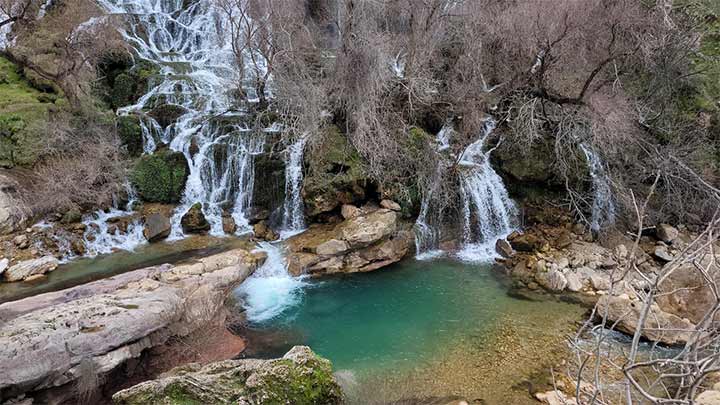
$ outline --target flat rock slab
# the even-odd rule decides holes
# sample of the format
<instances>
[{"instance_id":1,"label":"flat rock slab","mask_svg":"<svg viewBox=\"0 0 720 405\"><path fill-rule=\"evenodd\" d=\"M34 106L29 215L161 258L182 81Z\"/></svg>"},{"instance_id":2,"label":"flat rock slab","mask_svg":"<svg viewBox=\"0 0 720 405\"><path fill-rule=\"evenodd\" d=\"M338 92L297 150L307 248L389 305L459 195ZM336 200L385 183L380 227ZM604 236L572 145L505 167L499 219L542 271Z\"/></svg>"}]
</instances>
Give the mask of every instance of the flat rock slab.
<instances>
[{"instance_id":1,"label":"flat rock slab","mask_svg":"<svg viewBox=\"0 0 720 405\"><path fill-rule=\"evenodd\" d=\"M46 294L0 305L0 359L0 400L31 391L62 386L78 379L80 362L90 363L98 374L107 373L131 358L139 356L142 350L164 343L169 336L185 336L201 327L217 315L222 308L228 291L249 276L263 260L263 255L238 249L200 259L193 263L174 266L167 265L134 271L109 279L91 283L63 291Z\"/></svg>"}]
</instances>

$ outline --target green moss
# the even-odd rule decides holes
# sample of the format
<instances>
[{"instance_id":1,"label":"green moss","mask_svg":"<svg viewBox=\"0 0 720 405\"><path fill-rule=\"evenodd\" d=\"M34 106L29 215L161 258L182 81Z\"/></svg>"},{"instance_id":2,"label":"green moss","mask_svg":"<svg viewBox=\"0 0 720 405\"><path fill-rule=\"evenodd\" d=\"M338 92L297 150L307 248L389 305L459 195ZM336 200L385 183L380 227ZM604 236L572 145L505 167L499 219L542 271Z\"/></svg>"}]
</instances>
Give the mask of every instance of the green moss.
<instances>
[{"instance_id":1,"label":"green moss","mask_svg":"<svg viewBox=\"0 0 720 405\"><path fill-rule=\"evenodd\" d=\"M131 157L137 157L141 155L143 151L143 137L140 122L140 118L136 115L129 115L125 116L121 116L117 118L117 130L122 146L124 146Z\"/></svg>"},{"instance_id":2,"label":"green moss","mask_svg":"<svg viewBox=\"0 0 720 405\"><path fill-rule=\"evenodd\" d=\"M8 60L0 57L0 111L0 166L10 167L18 165L31 166L37 159L41 150L43 138L47 132L50 114L56 107L49 103L51 95L39 91L18 71L17 66Z\"/></svg>"},{"instance_id":3,"label":"green moss","mask_svg":"<svg viewBox=\"0 0 720 405\"><path fill-rule=\"evenodd\" d=\"M159 151L154 154L141 157L135 165L130 176L131 181L138 192L143 201L165 203L175 203L179 201L183 192L189 171L186 159L182 153L164 150Z\"/></svg>"}]
</instances>

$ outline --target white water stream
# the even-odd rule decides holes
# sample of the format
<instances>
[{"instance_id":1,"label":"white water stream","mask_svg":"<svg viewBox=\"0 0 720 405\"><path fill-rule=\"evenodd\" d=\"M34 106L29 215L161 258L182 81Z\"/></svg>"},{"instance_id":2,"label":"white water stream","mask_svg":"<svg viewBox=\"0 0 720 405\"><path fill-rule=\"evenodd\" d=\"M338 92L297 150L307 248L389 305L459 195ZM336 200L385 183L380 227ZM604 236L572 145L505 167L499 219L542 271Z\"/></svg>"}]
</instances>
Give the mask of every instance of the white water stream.
<instances>
[{"instance_id":1,"label":"white water stream","mask_svg":"<svg viewBox=\"0 0 720 405\"><path fill-rule=\"evenodd\" d=\"M613 195L609 180L605 170L605 166L599 155L590 147L580 142L579 146L586 158L593 185L593 199L590 223L591 230L597 232L604 226L615 223L616 212Z\"/></svg>"},{"instance_id":2,"label":"white water stream","mask_svg":"<svg viewBox=\"0 0 720 405\"><path fill-rule=\"evenodd\" d=\"M301 193L303 177L303 163L304 149L308 138L304 135L289 146L287 156L285 167L285 199L283 207L284 212L281 233L281 238L285 239L291 236L299 233L305 230L304 207Z\"/></svg>"}]
</instances>

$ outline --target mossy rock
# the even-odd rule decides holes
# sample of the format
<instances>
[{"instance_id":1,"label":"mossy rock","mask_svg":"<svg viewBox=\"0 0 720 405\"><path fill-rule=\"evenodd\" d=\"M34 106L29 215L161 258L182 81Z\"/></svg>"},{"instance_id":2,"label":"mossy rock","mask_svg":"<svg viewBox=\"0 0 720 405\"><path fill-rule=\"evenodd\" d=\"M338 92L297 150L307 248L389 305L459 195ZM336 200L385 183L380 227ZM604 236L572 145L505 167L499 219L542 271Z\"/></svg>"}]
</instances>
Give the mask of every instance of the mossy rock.
<instances>
[{"instance_id":1,"label":"mossy rock","mask_svg":"<svg viewBox=\"0 0 720 405\"><path fill-rule=\"evenodd\" d=\"M307 347L296 346L281 359L267 360L229 360L202 366L194 364L179 367L165 374L163 379L145 382L117 393L113 396L114 403L120 405L175 405L206 404L252 404L281 405L285 404L304 405L331 405L343 403L343 392L333 377L330 362L316 355Z\"/></svg>"},{"instance_id":2,"label":"mossy rock","mask_svg":"<svg viewBox=\"0 0 720 405\"><path fill-rule=\"evenodd\" d=\"M160 72L160 68L151 62L143 60L139 60L133 64L131 59L127 55L122 54L114 56L109 55L99 68L105 79L98 90L102 96L112 109L117 109L131 104L137 101L147 91L153 77L157 76Z\"/></svg>"},{"instance_id":3,"label":"mossy rock","mask_svg":"<svg viewBox=\"0 0 720 405\"><path fill-rule=\"evenodd\" d=\"M187 113L187 109L179 105L173 104L164 104L155 108L147 114L155 119L161 127L165 128L177 121L178 118L186 113Z\"/></svg>"},{"instance_id":4,"label":"mossy rock","mask_svg":"<svg viewBox=\"0 0 720 405\"><path fill-rule=\"evenodd\" d=\"M189 167L184 155L179 152L174 152L167 150L162 150L150 155L142 156L135 165L130 175L131 182L144 202L177 203L182 196L189 173Z\"/></svg>"},{"instance_id":5,"label":"mossy rock","mask_svg":"<svg viewBox=\"0 0 720 405\"><path fill-rule=\"evenodd\" d=\"M358 203L366 198L370 182L365 170L366 164L355 148L350 143L345 135L335 126L325 127L320 145L306 154L305 159L308 170L303 183L303 196L308 216L313 216L333 210L342 204Z\"/></svg>"},{"instance_id":6,"label":"mossy rock","mask_svg":"<svg viewBox=\"0 0 720 405\"><path fill-rule=\"evenodd\" d=\"M143 137L140 119L137 115L129 115L125 116L121 116L117 118L117 130L122 146L125 147L128 153L132 157L137 157L141 155L143 151Z\"/></svg>"}]
</instances>

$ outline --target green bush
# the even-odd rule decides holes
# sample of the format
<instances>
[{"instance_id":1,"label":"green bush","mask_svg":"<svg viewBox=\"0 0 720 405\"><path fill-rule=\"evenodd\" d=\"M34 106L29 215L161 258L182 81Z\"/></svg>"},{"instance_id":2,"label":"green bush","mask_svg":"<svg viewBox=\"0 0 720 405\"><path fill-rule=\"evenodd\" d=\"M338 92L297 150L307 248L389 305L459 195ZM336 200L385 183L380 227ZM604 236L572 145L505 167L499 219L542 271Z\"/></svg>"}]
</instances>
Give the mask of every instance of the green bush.
<instances>
[{"instance_id":1,"label":"green bush","mask_svg":"<svg viewBox=\"0 0 720 405\"><path fill-rule=\"evenodd\" d=\"M182 196L189 171L186 159L182 153L163 150L151 155L147 155L140 158L135 165L130 176L131 181L143 201L163 203L177 203Z\"/></svg>"},{"instance_id":2,"label":"green bush","mask_svg":"<svg viewBox=\"0 0 720 405\"><path fill-rule=\"evenodd\" d=\"M141 155L143 151L143 136L139 117L135 115L129 115L127 116L120 116L117 120L117 130L122 146L124 146L131 157L137 157Z\"/></svg>"}]
</instances>

